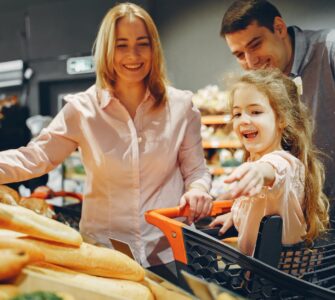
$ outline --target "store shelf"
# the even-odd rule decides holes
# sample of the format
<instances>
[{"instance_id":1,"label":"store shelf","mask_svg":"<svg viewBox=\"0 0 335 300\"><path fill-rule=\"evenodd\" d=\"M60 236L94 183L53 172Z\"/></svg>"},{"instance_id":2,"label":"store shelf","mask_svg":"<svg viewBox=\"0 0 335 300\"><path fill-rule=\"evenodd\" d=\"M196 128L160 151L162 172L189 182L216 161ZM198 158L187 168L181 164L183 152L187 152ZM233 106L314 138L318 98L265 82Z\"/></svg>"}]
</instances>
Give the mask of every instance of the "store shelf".
<instances>
[{"instance_id":1,"label":"store shelf","mask_svg":"<svg viewBox=\"0 0 335 300\"><path fill-rule=\"evenodd\" d=\"M71 155L64 161L63 166L63 180L74 180L79 182L84 181L86 177L84 168L82 163L80 154L77 150L71 153Z\"/></svg>"},{"instance_id":2,"label":"store shelf","mask_svg":"<svg viewBox=\"0 0 335 300\"><path fill-rule=\"evenodd\" d=\"M226 169L220 166L212 166L208 165L209 170L211 174L215 176L219 176L225 174L226 174L225 170Z\"/></svg>"},{"instance_id":3,"label":"store shelf","mask_svg":"<svg viewBox=\"0 0 335 300\"><path fill-rule=\"evenodd\" d=\"M225 166L211 165L207 165L208 168L210 172L213 176L220 176L225 174L226 175L231 173L237 166L238 165L232 166Z\"/></svg>"},{"instance_id":4,"label":"store shelf","mask_svg":"<svg viewBox=\"0 0 335 300\"><path fill-rule=\"evenodd\" d=\"M65 173L64 176L64 180L66 179L78 181L85 181L86 177L86 175L85 174L71 173Z\"/></svg>"},{"instance_id":5,"label":"store shelf","mask_svg":"<svg viewBox=\"0 0 335 300\"><path fill-rule=\"evenodd\" d=\"M215 149L228 148L232 148L234 149L243 147L242 146L241 142L237 140L235 141L203 141L202 145L204 149Z\"/></svg>"},{"instance_id":6,"label":"store shelf","mask_svg":"<svg viewBox=\"0 0 335 300\"><path fill-rule=\"evenodd\" d=\"M230 120L231 119L230 115L226 114L222 114L224 115L210 115L201 117L201 123L205 125L214 125L227 124Z\"/></svg>"}]
</instances>

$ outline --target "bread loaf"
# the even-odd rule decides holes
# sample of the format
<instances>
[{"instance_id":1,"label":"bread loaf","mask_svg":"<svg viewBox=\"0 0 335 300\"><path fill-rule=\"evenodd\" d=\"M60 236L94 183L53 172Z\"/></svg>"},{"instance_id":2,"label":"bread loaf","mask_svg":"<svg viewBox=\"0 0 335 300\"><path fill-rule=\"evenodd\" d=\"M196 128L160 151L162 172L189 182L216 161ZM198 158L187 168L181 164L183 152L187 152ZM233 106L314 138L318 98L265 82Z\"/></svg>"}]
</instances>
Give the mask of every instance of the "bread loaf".
<instances>
[{"instance_id":1,"label":"bread loaf","mask_svg":"<svg viewBox=\"0 0 335 300\"><path fill-rule=\"evenodd\" d=\"M3 203L13 205L17 205L19 201L20 197L18 193L14 190L4 185L0 185L0 202Z\"/></svg>"},{"instance_id":2,"label":"bread loaf","mask_svg":"<svg viewBox=\"0 0 335 300\"><path fill-rule=\"evenodd\" d=\"M104 277L126 279L136 281L140 281L144 279L145 273L144 269L135 261L124 254L118 251L112 249L95 246L83 242L80 247L70 247L55 243L51 243L28 237L23 237L22 240L32 243L41 249L45 256L46 262L66 267L70 269L89 274Z\"/></svg>"},{"instance_id":3,"label":"bread loaf","mask_svg":"<svg viewBox=\"0 0 335 300\"><path fill-rule=\"evenodd\" d=\"M28 235L42 239L48 240L71 245L78 246L82 243L82 237L77 231L59 222L40 215L28 209L18 206L13 206L0 203L0 228L8 229L28 234Z\"/></svg>"},{"instance_id":4,"label":"bread loaf","mask_svg":"<svg viewBox=\"0 0 335 300\"><path fill-rule=\"evenodd\" d=\"M218 294L220 295L217 297L217 300L235 300L239 298L236 298L227 293L223 292L225 293Z\"/></svg>"},{"instance_id":5,"label":"bread loaf","mask_svg":"<svg viewBox=\"0 0 335 300\"><path fill-rule=\"evenodd\" d=\"M43 253L38 247L31 243L15 238L5 237L1 237L0 235L0 249L13 249L24 252L29 255L30 261L31 262L43 261L44 259L44 255Z\"/></svg>"},{"instance_id":6,"label":"bread loaf","mask_svg":"<svg viewBox=\"0 0 335 300\"><path fill-rule=\"evenodd\" d=\"M48 204L44 199L36 198L21 198L18 203L21 206L29 209L41 215L45 216L49 218L53 218L55 215L54 211L50 208Z\"/></svg>"},{"instance_id":7,"label":"bread loaf","mask_svg":"<svg viewBox=\"0 0 335 300\"><path fill-rule=\"evenodd\" d=\"M153 300L154 298L149 289L145 286L138 282L118 279L104 278L89 275L77 272L43 262L27 266L24 271L27 274L34 272L42 275L46 278L49 277L53 280L59 280L67 285L75 286L84 289L96 292L109 296L115 297L116 299L139 300Z\"/></svg>"}]
</instances>

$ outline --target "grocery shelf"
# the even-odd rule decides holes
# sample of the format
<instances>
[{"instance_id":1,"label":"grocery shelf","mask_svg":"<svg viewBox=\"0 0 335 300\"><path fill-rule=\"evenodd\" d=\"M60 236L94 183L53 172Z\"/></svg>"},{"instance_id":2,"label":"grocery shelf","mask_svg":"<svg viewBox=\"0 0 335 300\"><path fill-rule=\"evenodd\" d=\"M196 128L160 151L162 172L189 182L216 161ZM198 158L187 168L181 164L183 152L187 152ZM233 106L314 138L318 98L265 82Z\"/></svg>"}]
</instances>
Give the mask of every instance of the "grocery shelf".
<instances>
[{"instance_id":1,"label":"grocery shelf","mask_svg":"<svg viewBox=\"0 0 335 300\"><path fill-rule=\"evenodd\" d=\"M205 125L214 125L227 124L230 120L230 115L226 114L222 114L224 115L214 115L202 116L201 119L201 123Z\"/></svg>"},{"instance_id":2,"label":"grocery shelf","mask_svg":"<svg viewBox=\"0 0 335 300\"><path fill-rule=\"evenodd\" d=\"M231 173L237 166L238 165L231 166L227 166L211 165L207 165L208 168L211 174L211 175L216 176L227 175Z\"/></svg>"},{"instance_id":3,"label":"grocery shelf","mask_svg":"<svg viewBox=\"0 0 335 300\"><path fill-rule=\"evenodd\" d=\"M223 140L225 141L203 141L202 144L203 148L206 149L213 149L230 148L241 148L242 146L241 142L237 140L230 141Z\"/></svg>"},{"instance_id":4,"label":"grocery shelf","mask_svg":"<svg viewBox=\"0 0 335 300\"><path fill-rule=\"evenodd\" d=\"M64 180L66 179L78 181L85 181L86 177L86 175L84 174L73 173L69 173L65 172L64 175Z\"/></svg>"},{"instance_id":5,"label":"grocery shelf","mask_svg":"<svg viewBox=\"0 0 335 300\"><path fill-rule=\"evenodd\" d=\"M209 170L211 174L215 176L219 176L221 175L226 174L225 168L218 166L212 166L208 165Z\"/></svg>"}]
</instances>

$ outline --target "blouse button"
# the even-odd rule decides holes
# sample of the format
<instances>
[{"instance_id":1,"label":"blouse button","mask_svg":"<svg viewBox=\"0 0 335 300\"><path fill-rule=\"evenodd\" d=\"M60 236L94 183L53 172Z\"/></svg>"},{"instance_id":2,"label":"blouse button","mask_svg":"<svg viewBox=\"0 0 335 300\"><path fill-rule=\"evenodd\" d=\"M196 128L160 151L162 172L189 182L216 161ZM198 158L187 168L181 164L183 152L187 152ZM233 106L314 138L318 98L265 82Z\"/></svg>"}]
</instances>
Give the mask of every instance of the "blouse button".
<instances>
[{"instance_id":1,"label":"blouse button","mask_svg":"<svg viewBox=\"0 0 335 300\"><path fill-rule=\"evenodd\" d=\"M141 143L142 141L142 137L138 137L138 143Z\"/></svg>"}]
</instances>

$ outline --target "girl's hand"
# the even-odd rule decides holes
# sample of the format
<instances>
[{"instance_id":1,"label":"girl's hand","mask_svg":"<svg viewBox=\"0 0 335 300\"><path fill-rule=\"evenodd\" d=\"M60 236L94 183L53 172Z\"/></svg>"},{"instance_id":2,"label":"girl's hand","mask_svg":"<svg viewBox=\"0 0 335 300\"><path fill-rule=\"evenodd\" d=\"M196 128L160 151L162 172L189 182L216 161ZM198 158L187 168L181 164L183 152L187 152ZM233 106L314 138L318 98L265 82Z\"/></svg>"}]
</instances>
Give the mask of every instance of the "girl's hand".
<instances>
[{"instance_id":1,"label":"girl's hand","mask_svg":"<svg viewBox=\"0 0 335 300\"><path fill-rule=\"evenodd\" d=\"M275 173L273 167L268 163L247 162L236 168L225 180L224 183L232 183L232 188L226 193L222 194L219 198L224 199L232 199L236 198L240 196L246 196L251 197L256 195L261 192L263 186L267 185L271 186L273 184L275 177Z\"/></svg>"},{"instance_id":2,"label":"girl's hand","mask_svg":"<svg viewBox=\"0 0 335 300\"><path fill-rule=\"evenodd\" d=\"M190 208L190 212L188 218L187 216L187 220L188 224L191 224L196 221L210 214L212 209L212 197L207 193L199 189L192 189L188 191L181 197L180 202L180 208L181 208L185 207L187 203L188 204Z\"/></svg>"},{"instance_id":3,"label":"girl's hand","mask_svg":"<svg viewBox=\"0 0 335 300\"><path fill-rule=\"evenodd\" d=\"M210 228L213 228L218 225L222 225L222 227L219 231L219 234L222 235L233 225L232 213L231 212L219 216L214 219L209 225Z\"/></svg>"}]
</instances>

